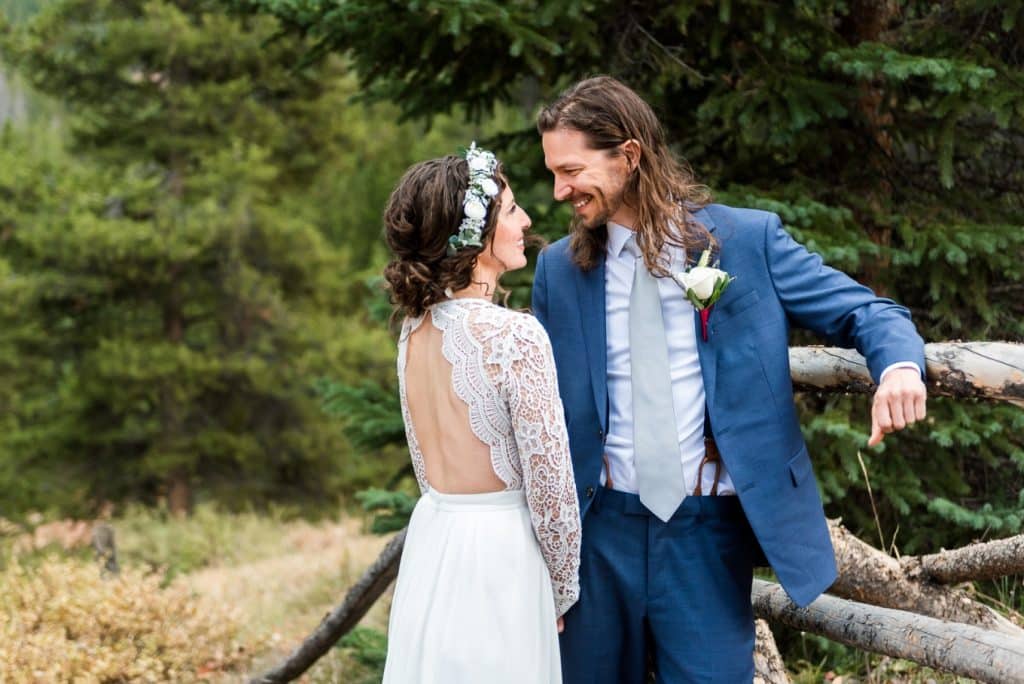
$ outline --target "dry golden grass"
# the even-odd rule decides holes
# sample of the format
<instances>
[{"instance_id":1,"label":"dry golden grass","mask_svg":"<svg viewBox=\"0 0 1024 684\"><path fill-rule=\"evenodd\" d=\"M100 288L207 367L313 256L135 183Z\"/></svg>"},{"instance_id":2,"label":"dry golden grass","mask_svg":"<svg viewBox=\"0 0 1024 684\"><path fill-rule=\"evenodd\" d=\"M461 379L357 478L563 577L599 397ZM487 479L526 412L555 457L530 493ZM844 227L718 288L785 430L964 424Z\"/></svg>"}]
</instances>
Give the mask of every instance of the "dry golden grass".
<instances>
[{"instance_id":1,"label":"dry golden grass","mask_svg":"<svg viewBox=\"0 0 1024 684\"><path fill-rule=\"evenodd\" d=\"M73 682L238 682L276 663L302 641L340 600L387 542L387 538L365 533L358 517L315 523L204 510L190 519L176 520L138 511L110 522L117 531L124 569L118 578L102 579L97 564L81 556L66 556L59 541L33 553L12 541L29 536L22 529L12 530L7 541L9 563L0 572L0 683ZM332 651L300 682L348 682L355 667L343 653ZM389 598L382 598L362 623L382 630L386 627ZM167 574L139 568L167 567L183 557L200 569Z\"/></svg>"},{"instance_id":2,"label":"dry golden grass","mask_svg":"<svg viewBox=\"0 0 1024 684\"><path fill-rule=\"evenodd\" d=\"M242 663L248 657L236 639L239 626L237 615L227 607L202 604L185 585L175 584L161 588L161 576L128 567L117 577L103 579L95 565L75 559L50 557L34 567L22 566L15 558L0 576L0 596L4 597L0 612L0 672L5 680L16 684L42 682L149 682L194 681L204 674L229 669Z\"/></svg>"},{"instance_id":3,"label":"dry golden grass","mask_svg":"<svg viewBox=\"0 0 1024 684\"><path fill-rule=\"evenodd\" d=\"M271 666L290 652L318 625L323 616L340 602L348 589L374 560L387 542L387 538L363 533L359 519L350 518L327 524L291 523L283 533L281 554L234 566L213 567L193 573L182 579L199 595L216 604L236 606L243 618L243 638L265 645L250 666L254 673ZM323 659L301 682L344 681L345 659L337 653ZM382 630L386 628L390 599L384 596L371 610L361 623Z\"/></svg>"},{"instance_id":4,"label":"dry golden grass","mask_svg":"<svg viewBox=\"0 0 1024 684\"><path fill-rule=\"evenodd\" d=\"M72 521L32 521L27 528L0 518L0 579L0 684L175 682L237 683L272 666L294 649L340 600L387 543L387 538L364 533L361 518L349 517L317 523L284 520L281 515L223 513L210 506L198 508L190 518L176 519L150 509L131 510L109 522L117 531L124 569L119 579L101 579L97 564L77 552L80 525ZM822 665L799 663L794 682L951 682L960 681L902 661L873 657L866 680L828 671ZM335 648L298 681L310 684L360 684L379 680L347 654ZM391 596L385 594L362 621L361 625L385 631ZM160 568L158 573L138 568Z\"/></svg>"}]
</instances>

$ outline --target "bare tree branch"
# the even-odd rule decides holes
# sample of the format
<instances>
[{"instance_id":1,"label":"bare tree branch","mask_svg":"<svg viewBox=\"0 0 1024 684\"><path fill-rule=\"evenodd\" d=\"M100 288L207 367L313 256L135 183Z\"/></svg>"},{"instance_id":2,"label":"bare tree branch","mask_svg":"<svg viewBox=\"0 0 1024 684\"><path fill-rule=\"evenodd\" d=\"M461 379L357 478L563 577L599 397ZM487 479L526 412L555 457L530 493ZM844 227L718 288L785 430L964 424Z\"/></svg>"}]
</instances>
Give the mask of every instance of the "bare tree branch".
<instances>
[{"instance_id":1,"label":"bare tree branch","mask_svg":"<svg viewBox=\"0 0 1024 684\"><path fill-rule=\"evenodd\" d=\"M404 528L388 544L371 566L348 592L340 605L324 617L320 624L295 651L276 667L250 680L249 684L278 684L291 681L305 672L343 636L355 626L392 582L397 575L406 533Z\"/></svg>"},{"instance_id":2,"label":"bare tree branch","mask_svg":"<svg viewBox=\"0 0 1024 684\"><path fill-rule=\"evenodd\" d=\"M1009 538L971 545L953 550L944 551L915 558L902 559L907 573L912 575L918 573L936 582L947 584L953 584L966 581L991 579L1024 573L1024 534Z\"/></svg>"},{"instance_id":3,"label":"bare tree branch","mask_svg":"<svg viewBox=\"0 0 1024 684\"><path fill-rule=\"evenodd\" d=\"M920 560L905 558L903 562L884 553L857 538L837 521L830 521L829 525L839 573L839 577L829 590L829 594L874 605L909 611L939 619L969 624L1001 632L1015 638L1024 640L1024 630L989 607L976 601L962 589L937 585L920 571ZM926 558L934 558L958 552L943 552ZM1017 558L1017 565L1024 564L1024 559Z\"/></svg>"},{"instance_id":4,"label":"bare tree branch","mask_svg":"<svg viewBox=\"0 0 1024 684\"><path fill-rule=\"evenodd\" d=\"M769 625L764 619L756 619L755 624L755 649L754 653L755 673L753 684L790 684L789 676Z\"/></svg>"}]
</instances>

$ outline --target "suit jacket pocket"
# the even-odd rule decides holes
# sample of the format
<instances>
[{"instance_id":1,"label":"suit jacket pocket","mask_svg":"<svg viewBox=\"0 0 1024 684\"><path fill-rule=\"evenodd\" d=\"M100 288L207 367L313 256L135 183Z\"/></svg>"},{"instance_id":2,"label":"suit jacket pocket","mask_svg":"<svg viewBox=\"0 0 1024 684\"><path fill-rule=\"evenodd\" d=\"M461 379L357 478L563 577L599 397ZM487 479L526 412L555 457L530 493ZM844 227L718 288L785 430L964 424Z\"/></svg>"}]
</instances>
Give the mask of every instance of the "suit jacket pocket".
<instances>
[{"instance_id":1,"label":"suit jacket pocket","mask_svg":"<svg viewBox=\"0 0 1024 684\"><path fill-rule=\"evenodd\" d=\"M805 445L796 455L789 460L787 464L791 480L794 487L801 486L812 474L812 465Z\"/></svg>"},{"instance_id":2,"label":"suit jacket pocket","mask_svg":"<svg viewBox=\"0 0 1024 684\"><path fill-rule=\"evenodd\" d=\"M716 328L722 325L729 320L751 309L757 305L759 301L759 297L756 290L749 290L746 292L738 295L734 298L729 298L729 300L722 305L716 306L711 316L711 320Z\"/></svg>"}]
</instances>

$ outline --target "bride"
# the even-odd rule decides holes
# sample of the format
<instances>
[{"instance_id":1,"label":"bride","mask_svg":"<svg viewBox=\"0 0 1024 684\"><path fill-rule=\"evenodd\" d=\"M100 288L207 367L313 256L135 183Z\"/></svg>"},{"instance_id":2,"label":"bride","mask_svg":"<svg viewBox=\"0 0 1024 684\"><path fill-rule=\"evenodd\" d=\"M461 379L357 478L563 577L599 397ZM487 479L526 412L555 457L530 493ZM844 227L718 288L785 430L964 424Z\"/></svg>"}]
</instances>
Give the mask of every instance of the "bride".
<instances>
[{"instance_id":1,"label":"bride","mask_svg":"<svg viewBox=\"0 0 1024 684\"><path fill-rule=\"evenodd\" d=\"M518 206L495 155L472 145L464 157L450 156L419 163L407 171L390 197L384 216L386 239L394 257L384 271L394 306L405 316L398 345L398 370L402 411L413 466L422 494L411 517L391 610L384 684L561 683L558 637L562 616L579 596L580 520L562 408L549 340L537 319L492 303L500 274L525 266L524 237L531 224L528 215Z\"/></svg>"}]
</instances>

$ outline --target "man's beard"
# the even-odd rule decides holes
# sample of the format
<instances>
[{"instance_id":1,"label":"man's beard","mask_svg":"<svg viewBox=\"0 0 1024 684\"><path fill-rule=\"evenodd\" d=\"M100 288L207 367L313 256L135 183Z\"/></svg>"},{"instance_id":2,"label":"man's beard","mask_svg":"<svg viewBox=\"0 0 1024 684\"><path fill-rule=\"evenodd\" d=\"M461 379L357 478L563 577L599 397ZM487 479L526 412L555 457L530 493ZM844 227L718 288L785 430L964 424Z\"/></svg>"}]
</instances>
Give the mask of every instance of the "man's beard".
<instances>
[{"instance_id":1,"label":"man's beard","mask_svg":"<svg viewBox=\"0 0 1024 684\"><path fill-rule=\"evenodd\" d=\"M614 195L608 196L602 194L592 193L592 202L596 202L600 199L604 206L602 211L598 212L592 219L588 220L581 217L578 219L577 226L585 230L593 230L601 227L607 224L612 216L618 212L623 203L623 191L620 191Z\"/></svg>"}]
</instances>

